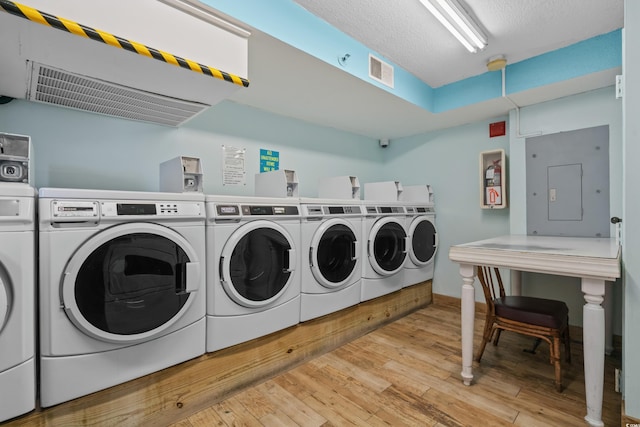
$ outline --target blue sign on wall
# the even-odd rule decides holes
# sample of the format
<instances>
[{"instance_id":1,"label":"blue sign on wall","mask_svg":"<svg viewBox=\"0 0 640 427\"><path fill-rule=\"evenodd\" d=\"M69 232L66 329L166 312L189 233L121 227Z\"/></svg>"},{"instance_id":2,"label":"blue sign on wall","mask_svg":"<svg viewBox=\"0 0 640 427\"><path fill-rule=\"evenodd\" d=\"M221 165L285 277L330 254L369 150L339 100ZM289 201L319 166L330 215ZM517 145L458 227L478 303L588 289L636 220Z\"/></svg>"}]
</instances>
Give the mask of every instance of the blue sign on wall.
<instances>
[{"instance_id":1,"label":"blue sign on wall","mask_svg":"<svg viewBox=\"0 0 640 427\"><path fill-rule=\"evenodd\" d=\"M277 151L268 150L264 149L260 149L260 172L266 172L270 171L279 170L279 152Z\"/></svg>"}]
</instances>

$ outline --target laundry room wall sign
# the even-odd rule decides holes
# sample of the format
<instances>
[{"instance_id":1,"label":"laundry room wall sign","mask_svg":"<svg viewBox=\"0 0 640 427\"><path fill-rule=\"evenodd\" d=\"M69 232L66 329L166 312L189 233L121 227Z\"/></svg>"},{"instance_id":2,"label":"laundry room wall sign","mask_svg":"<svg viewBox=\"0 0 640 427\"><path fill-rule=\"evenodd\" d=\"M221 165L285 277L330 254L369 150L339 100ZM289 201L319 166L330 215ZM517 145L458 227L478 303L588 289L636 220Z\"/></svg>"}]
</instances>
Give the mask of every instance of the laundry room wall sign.
<instances>
[{"instance_id":1,"label":"laundry room wall sign","mask_svg":"<svg viewBox=\"0 0 640 427\"><path fill-rule=\"evenodd\" d=\"M245 155L246 149L242 149L230 146L223 145L222 148L223 154L222 159L223 163L222 167L223 185L246 185Z\"/></svg>"},{"instance_id":2,"label":"laundry room wall sign","mask_svg":"<svg viewBox=\"0 0 640 427\"><path fill-rule=\"evenodd\" d=\"M279 163L280 159L278 151L269 150L265 149L260 149L260 172L268 172L270 171L279 170Z\"/></svg>"}]
</instances>

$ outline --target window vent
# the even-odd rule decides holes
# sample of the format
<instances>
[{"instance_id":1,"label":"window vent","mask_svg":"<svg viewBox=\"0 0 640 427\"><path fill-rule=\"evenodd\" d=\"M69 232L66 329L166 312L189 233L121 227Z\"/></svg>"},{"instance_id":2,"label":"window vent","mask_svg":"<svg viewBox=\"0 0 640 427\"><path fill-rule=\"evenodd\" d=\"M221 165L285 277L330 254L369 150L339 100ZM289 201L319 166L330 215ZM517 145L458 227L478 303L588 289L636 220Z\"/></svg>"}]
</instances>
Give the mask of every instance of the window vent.
<instances>
[{"instance_id":1,"label":"window vent","mask_svg":"<svg viewBox=\"0 0 640 427\"><path fill-rule=\"evenodd\" d=\"M383 84L392 88L394 87L394 70L393 66L389 64L370 54L369 57L369 77Z\"/></svg>"},{"instance_id":2,"label":"window vent","mask_svg":"<svg viewBox=\"0 0 640 427\"><path fill-rule=\"evenodd\" d=\"M37 63L31 62L31 78L27 95L27 99L43 103L56 105L116 117L171 126L178 126L210 106L209 105L173 98L131 88L113 83L76 74Z\"/></svg>"}]
</instances>

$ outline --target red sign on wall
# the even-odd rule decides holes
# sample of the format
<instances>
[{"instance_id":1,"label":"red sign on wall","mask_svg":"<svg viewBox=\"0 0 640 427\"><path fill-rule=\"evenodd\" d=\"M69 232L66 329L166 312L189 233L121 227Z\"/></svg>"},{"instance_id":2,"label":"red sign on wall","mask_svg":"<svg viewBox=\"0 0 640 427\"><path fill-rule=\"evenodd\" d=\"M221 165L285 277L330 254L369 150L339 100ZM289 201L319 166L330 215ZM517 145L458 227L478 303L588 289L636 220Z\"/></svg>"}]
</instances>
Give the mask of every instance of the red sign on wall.
<instances>
[{"instance_id":1,"label":"red sign on wall","mask_svg":"<svg viewBox=\"0 0 640 427\"><path fill-rule=\"evenodd\" d=\"M506 133L506 124L505 120L500 122L495 122L490 124L489 127L489 134L490 138L500 136L504 136Z\"/></svg>"}]
</instances>

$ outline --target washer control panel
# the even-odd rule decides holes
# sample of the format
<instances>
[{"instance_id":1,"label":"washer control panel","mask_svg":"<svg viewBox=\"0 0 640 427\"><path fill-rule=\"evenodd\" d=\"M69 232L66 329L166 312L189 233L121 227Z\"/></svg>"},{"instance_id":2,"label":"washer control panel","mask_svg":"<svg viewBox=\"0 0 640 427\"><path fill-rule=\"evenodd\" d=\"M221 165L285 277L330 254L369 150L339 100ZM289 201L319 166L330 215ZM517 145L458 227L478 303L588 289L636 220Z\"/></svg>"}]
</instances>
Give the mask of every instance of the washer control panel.
<instances>
[{"instance_id":1,"label":"washer control panel","mask_svg":"<svg viewBox=\"0 0 640 427\"><path fill-rule=\"evenodd\" d=\"M203 204L199 202L101 202L101 212L103 217L140 216L174 216L178 217L187 216L198 216L202 214L203 210Z\"/></svg>"},{"instance_id":2,"label":"washer control panel","mask_svg":"<svg viewBox=\"0 0 640 427\"><path fill-rule=\"evenodd\" d=\"M407 205L406 210L408 214L431 214L435 213L435 209L433 207L425 206L408 206Z\"/></svg>"},{"instance_id":3,"label":"washer control panel","mask_svg":"<svg viewBox=\"0 0 640 427\"><path fill-rule=\"evenodd\" d=\"M302 212L303 216L308 218L313 217L334 217L361 216L363 212L361 206L357 205L302 205Z\"/></svg>"},{"instance_id":4,"label":"washer control panel","mask_svg":"<svg viewBox=\"0 0 640 427\"><path fill-rule=\"evenodd\" d=\"M81 219L103 217L144 216L162 216L160 217L173 216L179 217L188 216L190 217L203 215L204 208L202 203L198 202L123 202L113 201L105 202L74 200L57 200L52 202L52 213L54 218L64 219L77 218Z\"/></svg>"},{"instance_id":5,"label":"washer control panel","mask_svg":"<svg viewBox=\"0 0 640 427\"><path fill-rule=\"evenodd\" d=\"M403 215L407 213L404 206L366 206L366 214L388 215L399 214Z\"/></svg>"}]
</instances>

